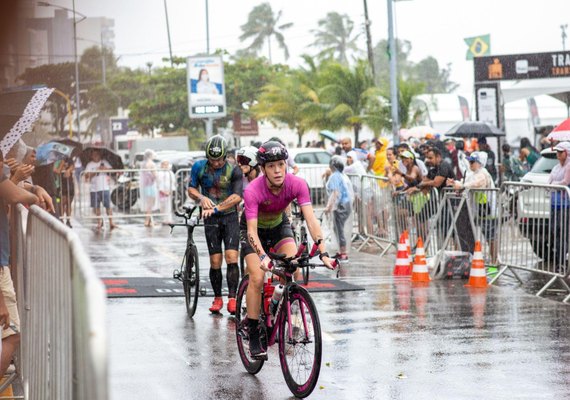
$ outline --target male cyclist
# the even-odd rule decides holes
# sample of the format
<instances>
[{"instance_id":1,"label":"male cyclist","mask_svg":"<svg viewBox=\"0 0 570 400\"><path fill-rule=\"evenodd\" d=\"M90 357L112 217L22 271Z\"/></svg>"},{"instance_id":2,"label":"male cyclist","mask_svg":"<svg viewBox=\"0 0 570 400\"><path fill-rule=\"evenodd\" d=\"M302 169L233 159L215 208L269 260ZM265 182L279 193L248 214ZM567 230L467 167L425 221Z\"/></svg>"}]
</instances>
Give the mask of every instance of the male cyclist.
<instances>
[{"instance_id":1,"label":"male cyclist","mask_svg":"<svg viewBox=\"0 0 570 400\"><path fill-rule=\"evenodd\" d=\"M235 298L239 279L238 259L239 237L239 224L236 206L241 200L242 192L242 174L239 168L227 162L226 157L227 142L222 136L217 135L212 137L207 141L205 150L207 159L195 162L192 167L188 191L189 196L200 204L203 210L206 240L210 257L210 280L215 296L212 305L209 309L211 313L217 313L223 308L222 289L222 241L224 245L227 268L227 281L229 293L227 307L229 314L235 314L236 304Z\"/></svg>"},{"instance_id":2,"label":"male cyclist","mask_svg":"<svg viewBox=\"0 0 570 400\"><path fill-rule=\"evenodd\" d=\"M307 185L303 179L287 172L288 151L281 143L270 141L262 144L257 153L257 160L264 174L251 182L244 192L245 213L240 222L240 229L242 237L242 246L250 278L246 295L250 340L250 351L253 358L267 358L266 351L260 342L259 325L260 296L264 280L264 272L268 270L269 259L266 253L272 247L274 252L294 256L297 250L290 223L284 211L295 198L300 206L312 238L319 245L320 257L325 266L332 269L332 260L327 253L319 223L314 214Z\"/></svg>"}]
</instances>

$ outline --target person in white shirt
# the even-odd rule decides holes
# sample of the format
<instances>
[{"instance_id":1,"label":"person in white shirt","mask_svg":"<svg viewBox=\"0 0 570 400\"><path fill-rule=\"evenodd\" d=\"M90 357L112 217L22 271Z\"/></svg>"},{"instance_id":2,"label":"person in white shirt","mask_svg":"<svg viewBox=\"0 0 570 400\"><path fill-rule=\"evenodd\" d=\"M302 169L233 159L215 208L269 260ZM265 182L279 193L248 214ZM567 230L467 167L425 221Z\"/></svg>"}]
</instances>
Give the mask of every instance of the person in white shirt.
<instances>
[{"instance_id":1,"label":"person in white shirt","mask_svg":"<svg viewBox=\"0 0 570 400\"><path fill-rule=\"evenodd\" d=\"M172 198L173 194L176 189L176 181L175 176L171 169L171 166L168 160L163 160L160 165L160 169L157 173L157 183L160 213L164 215L163 224L167 224L172 222Z\"/></svg>"},{"instance_id":2,"label":"person in white shirt","mask_svg":"<svg viewBox=\"0 0 570 400\"><path fill-rule=\"evenodd\" d=\"M102 203L106 211L109 221L109 229L116 229L117 225L113 223L112 216L112 212L110 202L110 188L109 183L110 179L108 174L100 171L110 170L112 167L108 161L102 159L100 150L93 150L91 153L91 161L85 166L85 175L86 179L90 180L90 202L98 221L97 228L99 230L103 228L103 220L101 217L101 211L100 207Z\"/></svg>"}]
</instances>

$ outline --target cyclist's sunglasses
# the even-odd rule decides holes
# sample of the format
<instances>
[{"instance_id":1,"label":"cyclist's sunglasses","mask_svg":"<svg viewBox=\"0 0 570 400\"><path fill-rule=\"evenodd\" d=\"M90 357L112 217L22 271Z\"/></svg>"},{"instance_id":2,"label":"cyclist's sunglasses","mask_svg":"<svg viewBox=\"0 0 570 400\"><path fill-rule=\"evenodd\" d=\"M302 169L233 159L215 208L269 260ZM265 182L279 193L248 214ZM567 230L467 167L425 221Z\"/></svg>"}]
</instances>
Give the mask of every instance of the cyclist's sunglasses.
<instances>
[{"instance_id":1,"label":"cyclist's sunglasses","mask_svg":"<svg viewBox=\"0 0 570 400\"><path fill-rule=\"evenodd\" d=\"M243 165L245 166L249 165L250 161L251 161L249 158L242 155L238 155L237 158L237 162L239 165Z\"/></svg>"}]
</instances>

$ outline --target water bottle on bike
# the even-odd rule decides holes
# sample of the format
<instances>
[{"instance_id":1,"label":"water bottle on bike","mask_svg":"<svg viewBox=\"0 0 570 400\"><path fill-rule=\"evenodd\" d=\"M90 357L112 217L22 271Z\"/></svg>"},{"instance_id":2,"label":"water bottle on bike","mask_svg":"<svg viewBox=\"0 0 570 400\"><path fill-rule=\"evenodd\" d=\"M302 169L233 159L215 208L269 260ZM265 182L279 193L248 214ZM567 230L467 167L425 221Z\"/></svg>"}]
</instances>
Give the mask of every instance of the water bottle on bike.
<instances>
[{"instance_id":1,"label":"water bottle on bike","mask_svg":"<svg viewBox=\"0 0 570 400\"><path fill-rule=\"evenodd\" d=\"M275 316L277 309L279 303L282 297L284 289L284 285L282 284L278 284L274 289L273 294L271 299L270 310L272 316Z\"/></svg>"}]
</instances>

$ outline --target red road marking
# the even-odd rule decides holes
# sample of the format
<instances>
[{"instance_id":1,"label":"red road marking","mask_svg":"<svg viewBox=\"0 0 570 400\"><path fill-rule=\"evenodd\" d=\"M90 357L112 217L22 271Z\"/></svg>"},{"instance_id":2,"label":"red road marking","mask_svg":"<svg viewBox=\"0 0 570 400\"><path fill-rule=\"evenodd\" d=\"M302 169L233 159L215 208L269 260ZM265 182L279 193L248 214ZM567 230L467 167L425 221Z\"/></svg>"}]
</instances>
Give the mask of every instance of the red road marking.
<instances>
[{"instance_id":1,"label":"red road marking","mask_svg":"<svg viewBox=\"0 0 570 400\"><path fill-rule=\"evenodd\" d=\"M312 282L311 281L306 285L302 285L306 288L332 288L336 287L336 285L332 283L328 283Z\"/></svg>"},{"instance_id":2,"label":"red road marking","mask_svg":"<svg viewBox=\"0 0 570 400\"><path fill-rule=\"evenodd\" d=\"M103 282L105 285L110 286L119 286L126 285L128 284L128 280L126 279L104 279Z\"/></svg>"},{"instance_id":3,"label":"red road marking","mask_svg":"<svg viewBox=\"0 0 570 400\"><path fill-rule=\"evenodd\" d=\"M108 293L106 294L135 294L137 293L137 289L131 288L123 288L118 287L114 288L107 288L106 292Z\"/></svg>"}]
</instances>

